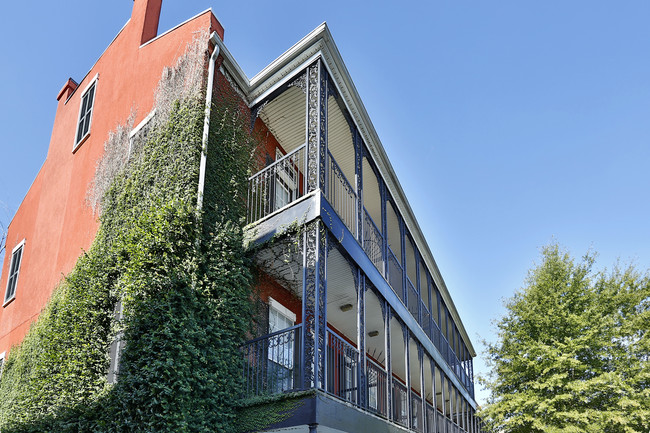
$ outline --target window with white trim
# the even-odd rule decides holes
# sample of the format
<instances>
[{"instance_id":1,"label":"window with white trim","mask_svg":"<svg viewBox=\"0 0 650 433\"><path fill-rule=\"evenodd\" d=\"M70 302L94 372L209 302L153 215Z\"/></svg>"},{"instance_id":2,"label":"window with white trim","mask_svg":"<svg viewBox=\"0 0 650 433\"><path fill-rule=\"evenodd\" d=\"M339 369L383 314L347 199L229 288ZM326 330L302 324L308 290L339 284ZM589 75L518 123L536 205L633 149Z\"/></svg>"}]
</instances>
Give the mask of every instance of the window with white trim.
<instances>
[{"instance_id":1,"label":"window with white trim","mask_svg":"<svg viewBox=\"0 0 650 433\"><path fill-rule=\"evenodd\" d=\"M156 108L154 108L138 125L133 128L129 135L129 146L128 153L129 159L136 148L141 148L144 144L153 126L153 122L150 121L155 117L156 113Z\"/></svg>"},{"instance_id":2,"label":"window with white trim","mask_svg":"<svg viewBox=\"0 0 650 433\"><path fill-rule=\"evenodd\" d=\"M90 129L94 104L96 84L96 78L84 92L81 97L81 103L75 143L75 147L80 144L86 136L90 134Z\"/></svg>"},{"instance_id":3,"label":"window with white trim","mask_svg":"<svg viewBox=\"0 0 650 433\"><path fill-rule=\"evenodd\" d=\"M290 157L281 161L277 169L277 173L275 189L275 208L276 210L281 208L295 200L297 196L298 173L293 161L294 157ZM279 148L276 148L276 162L281 160L285 155L281 152Z\"/></svg>"},{"instance_id":4,"label":"window with white trim","mask_svg":"<svg viewBox=\"0 0 650 433\"><path fill-rule=\"evenodd\" d=\"M107 376L107 382L111 384L116 383L118 379L121 352L124 345L124 335L123 330L120 330L115 337L109 349L109 368ZM123 307L122 300L119 300L116 304L114 310L114 316L119 325L123 319Z\"/></svg>"},{"instance_id":5,"label":"window with white trim","mask_svg":"<svg viewBox=\"0 0 650 433\"><path fill-rule=\"evenodd\" d=\"M280 333L268 339L268 374L269 386L274 393L284 392L293 389L294 381L294 359L296 339L295 338L295 331ZM295 314L278 302L269 297L269 333L275 333L294 326L296 318Z\"/></svg>"},{"instance_id":6,"label":"window with white trim","mask_svg":"<svg viewBox=\"0 0 650 433\"><path fill-rule=\"evenodd\" d=\"M6 357L6 352L2 352L0 355L0 376L1 378L2 374L4 368L4 365Z\"/></svg>"},{"instance_id":7,"label":"window with white trim","mask_svg":"<svg viewBox=\"0 0 650 433\"><path fill-rule=\"evenodd\" d=\"M25 241L24 240L12 250L12 255L9 270L8 280L5 293L4 302L5 304L15 297L16 289L20 268L21 260L22 262L23 249Z\"/></svg>"},{"instance_id":8,"label":"window with white trim","mask_svg":"<svg viewBox=\"0 0 650 433\"><path fill-rule=\"evenodd\" d=\"M269 298L269 333L273 333L294 326L295 322L296 316L293 312L272 298Z\"/></svg>"}]
</instances>

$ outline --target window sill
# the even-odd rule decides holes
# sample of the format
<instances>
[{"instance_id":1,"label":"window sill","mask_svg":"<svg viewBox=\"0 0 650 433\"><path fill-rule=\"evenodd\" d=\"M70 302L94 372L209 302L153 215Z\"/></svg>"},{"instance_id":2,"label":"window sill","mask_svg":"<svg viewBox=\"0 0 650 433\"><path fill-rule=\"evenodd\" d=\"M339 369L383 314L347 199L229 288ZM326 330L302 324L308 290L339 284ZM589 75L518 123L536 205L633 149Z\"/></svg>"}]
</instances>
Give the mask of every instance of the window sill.
<instances>
[{"instance_id":1,"label":"window sill","mask_svg":"<svg viewBox=\"0 0 650 433\"><path fill-rule=\"evenodd\" d=\"M2 306L3 308L10 304L11 303L15 300L15 294L13 297L5 301L3 305Z\"/></svg>"},{"instance_id":2,"label":"window sill","mask_svg":"<svg viewBox=\"0 0 650 433\"><path fill-rule=\"evenodd\" d=\"M89 132L73 147L72 151L73 155L85 142L90 136L90 132Z\"/></svg>"}]
</instances>

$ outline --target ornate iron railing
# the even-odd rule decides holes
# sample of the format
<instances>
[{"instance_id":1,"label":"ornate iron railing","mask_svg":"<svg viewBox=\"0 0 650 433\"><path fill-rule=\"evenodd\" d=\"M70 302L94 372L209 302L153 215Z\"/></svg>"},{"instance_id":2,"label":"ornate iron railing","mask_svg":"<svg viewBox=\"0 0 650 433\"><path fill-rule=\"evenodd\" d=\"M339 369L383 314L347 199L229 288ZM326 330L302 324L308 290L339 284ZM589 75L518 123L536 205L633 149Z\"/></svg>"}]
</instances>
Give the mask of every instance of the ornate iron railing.
<instances>
[{"instance_id":1,"label":"ornate iron railing","mask_svg":"<svg viewBox=\"0 0 650 433\"><path fill-rule=\"evenodd\" d=\"M421 317L420 324L425 333L433 343L432 332L431 319L431 315L423 301L421 301L421 305L420 309Z\"/></svg>"},{"instance_id":2,"label":"ornate iron railing","mask_svg":"<svg viewBox=\"0 0 650 433\"><path fill-rule=\"evenodd\" d=\"M395 422L418 432L459 433L465 430L450 419L445 417L428 402L423 413L422 400L413 390L408 390L394 375L392 383L392 412L387 405L387 394L388 388L387 371L366 356L366 367L367 389L359 389L359 353L355 347L328 328L326 338L327 343L326 362L326 391L330 394L355 405L359 404L360 392L364 392L367 397L367 410L382 416L390 417ZM300 344L302 325L298 325L266 335L247 342L241 348L243 359L243 397L248 398L265 395L296 391L302 388L300 380L303 366L301 358ZM442 335L440 341L447 349L442 352L446 356L455 356Z\"/></svg>"},{"instance_id":3,"label":"ornate iron railing","mask_svg":"<svg viewBox=\"0 0 650 433\"><path fill-rule=\"evenodd\" d=\"M387 405L387 374L385 370L366 356L367 366L368 401L368 408L372 411L383 416L388 416Z\"/></svg>"},{"instance_id":4,"label":"ornate iron railing","mask_svg":"<svg viewBox=\"0 0 650 433\"><path fill-rule=\"evenodd\" d=\"M393 409L392 420L404 426L408 426L408 396L406 387L400 382L394 378L392 382L393 386Z\"/></svg>"},{"instance_id":5,"label":"ornate iron railing","mask_svg":"<svg viewBox=\"0 0 650 433\"><path fill-rule=\"evenodd\" d=\"M407 292L408 300L407 306L410 312L417 322L419 322L419 303L420 305L419 297L417 291L412 283L407 276L406 282L407 280Z\"/></svg>"},{"instance_id":6,"label":"ornate iron railing","mask_svg":"<svg viewBox=\"0 0 650 433\"><path fill-rule=\"evenodd\" d=\"M421 433L423 433L423 422L422 403L422 399L411 389L411 429Z\"/></svg>"},{"instance_id":7,"label":"ornate iron railing","mask_svg":"<svg viewBox=\"0 0 650 433\"><path fill-rule=\"evenodd\" d=\"M403 270L399 262L393 253L389 246L388 249L389 276L389 283L393 290L398 296L402 302L406 303L404 299L403 286Z\"/></svg>"},{"instance_id":8,"label":"ornate iron railing","mask_svg":"<svg viewBox=\"0 0 650 433\"><path fill-rule=\"evenodd\" d=\"M383 276L384 273L382 251L383 251L383 239L381 232L372 219L364 207L364 220L363 247L366 253L375 266Z\"/></svg>"},{"instance_id":9,"label":"ornate iron railing","mask_svg":"<svg viewBox=\"0 0 650 433\"><path fill-rule=\"evenodd\" d=\"M448 433L447 426L448 428L448 422L447 424L448 419L441 413L437 411L436 412L437 421L436 426L437 430L436 433Z\"/></svg>"},{"instance_id":10,"label":"ornate iron railing","mask_svg":"<svg viewBox=\"0 0 650 433\"><path fill-rule=\"evenodd\" d=\"M304 181L306 151L306 145L304 144L263 169L249 178L247 206L248 204L247 223L252 223L269 215L303 196L305 192Z\"/></svg>"},{"instance_id":11,"label":"ornate iron railing","mask_svg":"<svg viewBox=\"0 0 650 433\"><path fill-rule=\"evenodd\" d=\"M427 401L425 405L426 407L426 411L425 415L426 421L426 433L436 433L435 430L435 422L436 412L433 406L428 402Z\"/></svg>"},{"instance_id":12,"label":"ornate iron railing","mask_svg":"<svg viewBox=\"0 0 650 433\"><path fill-rule=\"evenodd\" d=\"M327 336L327 358L326 362L327 370L326 372L327 392L353 404L358 403L358 366L359 354L356 348L328 329Z\"/></svg>"},{"instance_id":13,"label":"ornate iron railing","mask_svg":"<svg viewBox=\"0 0 650 433\"><path fill-rule=\"evenodd\" d=\"M451 366L451 364L449 360L449 353L451 349L450 346L447 341L446 337L441 333L439 337L439 344L438 348L443 358L447 363L447 364Z\"/></svg>"},{"instance_id":14,"label":"ornate iron railing","mask_svg":"<svg viewBox=\"0 0 650 433\"><path fill-rule=\"evenodd\" d=\"M429 323L430 333L427 334L444 359L461 382L471 395L474 396L474 385L471 378L463 367L463 365L454 352L447 340L442 333L436 322L431 318L429 318L428 323ZM425 315L429 313L423 305L422 312L422 326L426 326L425 319ZM423 330L427 333L427 328Z\"/></svg>"},{"instance_id":15,"label":"ornate iron railing","mask_svg":"<svg viewBox=\"0 0 650 433\"><path fill-rule=\"evenodd\" d=\"M438 325L434 320L431 321L432 333L433 337L432 341L437 349L442 353L441 346L441 331Z\"/></svg>"},{"instance_id":16,"label":"ornate iron railing","mask_svg":"<svg viewBox=\"0 0 650 433\"><path fill-rule=\"evenodd\" d=\"M357 218L358 214L357 203L357 194L352 186L329 151L328 150L327 177L327 186L326 197L341 219L356 239L357 233Z\"/></svg>"},{"instance_id":17,"label":"ornate iron railing","mask_svg":"<svg viewBox=\"0 0 650 433\"><path fill-rule=\"evenodd\" d=\"M242 345L243 363L244 397L249 397L293 391L299 388L299 379L301 370L300 353L300 337L301 325L296 326L257 338Z\"/></svg>"}]
</instances>

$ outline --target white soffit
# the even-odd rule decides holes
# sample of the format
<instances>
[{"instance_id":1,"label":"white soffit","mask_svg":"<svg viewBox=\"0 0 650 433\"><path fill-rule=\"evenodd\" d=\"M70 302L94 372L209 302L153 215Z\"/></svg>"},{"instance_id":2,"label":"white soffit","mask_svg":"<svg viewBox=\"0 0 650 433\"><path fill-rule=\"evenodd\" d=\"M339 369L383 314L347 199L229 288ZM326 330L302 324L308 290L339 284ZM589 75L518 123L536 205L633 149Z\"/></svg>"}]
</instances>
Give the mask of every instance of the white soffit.
<instances>
[{"instance_id":1,"label":"white soffit","mask_svg":"<svg viewBox=\"0 0 650 433\"><path fill-rule=\"evenodd\" d=\"M306 95L299 87L293 86L272 101L265 105L259 112L259 116L264 122L287 154L306 142Z\"/></svg>"}]
</instances>

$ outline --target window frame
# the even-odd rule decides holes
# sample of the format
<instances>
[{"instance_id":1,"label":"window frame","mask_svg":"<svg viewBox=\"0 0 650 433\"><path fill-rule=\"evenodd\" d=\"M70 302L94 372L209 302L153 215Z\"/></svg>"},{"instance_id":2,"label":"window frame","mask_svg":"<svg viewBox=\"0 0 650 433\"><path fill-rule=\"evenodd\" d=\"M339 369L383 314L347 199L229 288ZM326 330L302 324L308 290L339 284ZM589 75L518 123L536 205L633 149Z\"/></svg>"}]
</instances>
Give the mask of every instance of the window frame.
<instances>
[{"instance_id":1,"label":"window frame","mask_svg":"<svg viewBox=\"0 0 650 433\"><path fill-rule=\"evenodd\" d=\"M136 138L141 132L148 134L151 126L150 122L155 116L157 112L156 108L155 108L149 112L149 113L140 123L133 128L129 134L128 153L129 159L131 155L133 150L133 145Z\"/></svg>"},{"instance_id":2,"label":"window frame","mask_svg":"<svg viewBox=\"0 0 650 433\"><path fill-rule=\"evenodd\" d=\"M24 239L15 246L12 250L7 281L5 288L5 292L3 306L4 307L14 300L16 296L17 286L19 276L20 272L20 267L22 264L24 255L24 251L25 239ZM12 270L16 254L20 249L20 257L19 262L16 269L14 273L12 273ZM13 286L13 290L10 297L8 295L7 297L10 284L14 275L15 275Z\"/></svg>"},{"instance_id":3,"label":"window frame","mask_svg":"<svg viewBox=\"0 0 650 433\"><path fill-rule=\"evenodd\" d=\"M98 74L96 74L87 86L83 90L80 97L79 111L78 113L74 136L73 152L75 152L87 139L90 136L95 105L96 106ZM84 122L88 116L88 127L83 136L79 137L79 127L82 120L82 114L84 114L83 107L84 109L84 99L91 89L93 89L93 95L92 104L89 110L86 110L87 114L83 116Z\"/></svg>"},{"instance_id":4,"label":"window frame","mask_svg":"<svg viewBox=\"0 0 650 433\"><path fill-rule=\"evenodd\" d=\"M280 314L291 321L293 325L283 329L287 329L292 326L295 326L296 320L296 314L282 304L271 297L268 298L269 310L269 323L270 321L270 313L271 309L273 309ZM269 332L277 332L282 331L282 329L274 331L269 330Z\"/></svg>"},{"instance_id":5,"label":"window frame","mask_svg":"<svg viewBox=\"0 0 650 433\"><path fill-rule=\"evenodd\" d=\"M275 206L275 211L295 201L298 195L298 183L299 175L291 160L290 160L278 167L276 175L274 196ZM280 149L279 147L276 147L275 163L276 163L286 156ZM281 197L277 196L279 191L282 196Z\"/></svg>"},{"instance_id":6,"label":"window frame","mask_svg":"<svg viewBox=\"0 0 650 433\"><path fill-rule=\"evenodd\" d=\"M113 384L117 383L119 375L120 360L122 353L121 354L124 344L124 333L123 329L120 329L114 339L109 349L109 367L106 379L109 384ZM123 300L119 298L114 308L114 317L117 323L121 324L124 316L123 309Z\"/></svg>"},{"instance_id":7,"label":"window frame","mask_svg":"<svg viewBox=\"0 0 650 433\"><path fill-rule=\"evenodd\" d=\"M296 322L296 314L276 300L271 297L268 298L269 312L269 334L279 333L276 336L271 338L269 345L274 344L273 348L267 347L267 370L271 375L269 378L272 390L283 392L294 388L294 376L296 365L294 358L295 354L294 340L287 341L283 341L281 334L284 330L292 328ZM271 314L273 310L279 315L291 322L291 325L282 329L271 330Z\"/></svg>"}]
</instances>

